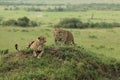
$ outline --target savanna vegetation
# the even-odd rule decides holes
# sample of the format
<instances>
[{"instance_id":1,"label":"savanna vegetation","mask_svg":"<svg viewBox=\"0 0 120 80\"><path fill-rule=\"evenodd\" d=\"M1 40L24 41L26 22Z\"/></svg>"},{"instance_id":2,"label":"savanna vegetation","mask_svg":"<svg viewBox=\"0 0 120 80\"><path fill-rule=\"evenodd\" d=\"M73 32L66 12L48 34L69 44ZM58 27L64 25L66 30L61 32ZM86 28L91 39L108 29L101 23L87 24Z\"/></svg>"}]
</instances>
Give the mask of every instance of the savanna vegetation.
<instances>
[{"instance_id":1,"label":"savanna vegetation","mask_svg":"<svg viewBox=\"0 0 120 80\"><path fill-rule=\"evenodd\" d=\"M104 60L105 62L97 55L93 53L86 51L84 48L76 46L77 47L61 47L57 52L52 50L52 47L49 46L48 48L47 46L43 57L39 60L31 56L31 53L25 51L21 53L22 52L20 52L15 55L16 54L7 55L1 59L4 61L0 64L0 79L11 80L11 79L16 80L37 80L57 80L55 79L62 80L85 80L83 79L92 80L97 80L101 79L104 80L108 79L115 80L119 79L120 74L120 63L110 58L109 61L106 59Z\"/></svg>"},{"instance_id":2,"label":"savanna vegetation","mask_svg":"<svg viewBox=\"0 0 120 80\"><path fill-rule=\"evenodd\" d=\"M1 0L0 3L0 80L119 80L120 78L120 41L120 21L120 1L118 0L115 1L111 0L84 0L60 0L62 1L56 0L28 0L16 0L18 1L12 0ZM70 31L73 35L75 40L75 47L73 46L58 45L56 50L53 49L57 46L54 46L54 36L53 38L54 25ZM36 39L40 34L46 37L47 41L45 44L45 51L40 59L33 58L32 50L26 49L26 45L31 41ZM19 44L20 52L17 52L14 47L15 43Z\"/></svg>"},{"instance_id":3,"label":"savanna vegetation","mask_svg":"<svg viewBox=\"0 0 120 80\"><path fill-rule=\"evenodd\" d=\"M31 21L30 19L26 17L21 17L23 18L19 18L16 20L12 19L5 21L2 22L1 25L6 26L17 26L26 27L30 27L33 26L31 27L37 26L37 23L35 21Z\"/></svg>"},{"instance_id":4,"label":"savanna vegetation","mask_svg":"<svg viewBox=\"0 0 120 80\"><path fill-rule=\"evenodd\" d=\"M59 26L65 28L79 28L83 29L88 28L112 28L116 26L116 27L120 27L120 23L114 23L100 22L95 22L97 23L90 22L91 18L88 23L87 21L86 23L79 20L80 19L74 18L66 18L62 20L55 26Z\"/></svg>"}]
</instances>

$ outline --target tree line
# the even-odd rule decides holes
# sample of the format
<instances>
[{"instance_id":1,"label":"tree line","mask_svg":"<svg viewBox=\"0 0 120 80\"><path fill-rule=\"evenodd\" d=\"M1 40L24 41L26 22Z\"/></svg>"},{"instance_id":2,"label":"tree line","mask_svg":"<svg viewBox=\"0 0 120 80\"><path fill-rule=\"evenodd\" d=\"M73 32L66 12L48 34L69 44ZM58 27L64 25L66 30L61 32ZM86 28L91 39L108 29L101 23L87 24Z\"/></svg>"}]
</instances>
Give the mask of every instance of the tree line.
<instances>
[{"instance_id":1,"label":"tree line","mask_svg":"<svg viewBox=\"0 0 120 80\"><path fill-rule=\"evenodd\" d=\"M39 11L43 11L54 12L52 11L56 12L71 11L80 11L95 10L109 10L120 11L120 4L101 4L103 3L99 4L93 3L91 4L55 4L53 5L49 4L45 4L31 5L33 4L25 5L24 7L24 4L22 8L21 5L23 4L19 4L19 6L17 5L5 5L7 6L3 9L6 10L18 10L22 9L26 11L36 11L34 12ZM43 8L44 7L46 8Z\"/></svg>"},{"instance_id":2,"label":"tree line","mask_svg":"<svg viewBox=\"0 0 120 80\"><path fill-rule=\"evenodd\" d=\"M120 27L120 23L114 23L116 22L111 23L103 22L84 22L82 21L78 18L64 18L60 20L57 24L54 24L52 25L57 26L65 28L78 28L82 29L89 28L107 28ZM33 21L31 20L27 17L20 17L22 18L18 18L17 20L12 19L4 21L0 20L0 25L5 26L13 26L28 27L35 27L41 25L39 24L40 22Z\"/></svg>"},{"instance_id":3,"label":"tree line","mask_svg":"<svg viewBox=\"0 0 120 80\"><path fill-rule=\"evenodd\" d=\"M115 23L114 21L114 23L100 22L94 22L96 23L92 22L84 22L77 18L65 18L63 19L59 22L59 23L54 26L57 26L67 28L79 28L83 29L88 28L107 28L120 27L120 23Z\"/></svg>"}]
</instances>

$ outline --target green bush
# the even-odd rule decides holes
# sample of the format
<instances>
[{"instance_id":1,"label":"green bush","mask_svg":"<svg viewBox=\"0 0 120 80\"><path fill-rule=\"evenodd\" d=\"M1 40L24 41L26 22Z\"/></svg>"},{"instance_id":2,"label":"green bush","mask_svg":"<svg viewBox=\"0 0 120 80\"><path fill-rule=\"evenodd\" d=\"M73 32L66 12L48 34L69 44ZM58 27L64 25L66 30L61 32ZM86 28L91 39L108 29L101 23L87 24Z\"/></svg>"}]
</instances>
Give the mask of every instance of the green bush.
<instances>
[{"instance_id":1,"label":"green bush","mask_svg":"<svg viewBox=\"0 0 120 80\"><path fill-rule=\"evenodd\" d=\"M23 26L24 27L29 26L30 19L26 17L21 17L23 18L18 18L17 23L18 26Z\"/></svg>"},{"instance_id":2,"label":"green bush","mask_svg":"<svg viewBox=\"0 0 120 80\"><path fill-rule=\"evenodd\" d=\"M33 21L30 21L29 26L30 26L34 27L38 25L37 22Z\"/></svg>"},{"instance_id":3,"label":"green bush","mask_svg":"<svg viewBox=\"0 0 120 80\"><path fill-rule=\"evenodd\" d=\"M21 17L23 18L19 18L16 20L12 19L5 21L2 22L2 25L7 26L15 26L28 27L33 27L38 26L37 22L33 21L32 21L27 17Z\"/></svg>"},{"instance_id":4,"label":"green bush","mask_svg":"<svg viewBox=\"0 0 120 80\"><path fill-rule=\"evenodd\" d=\"M82 23L79 19L75 18L65 18L59 22L58 25L62 27L69 28L80 28L82 25Z\"/></svg>"},{"instance_id":5,"label":"green bush","mask_svg":"<svg viewBox=\"0 0 120 80\"><path fill-rule=\"evenodd\" d=\"M58 26L66 28L82 28L80 29L89 28L109 28L116 27L120 27L120 23L113 23L101 22L97 22L95 23L91 22L87 22L85 23L80 20L76 18L65 18L61 20L57 25Z\"/></svg>"},{"instance_id":6,"label":"green bush","mask_svg":"<svg viewBox=\"0 0 120 80\"><path fill-rule=\"evenodd\" d=\"M8 26L13 26L17 25L17 21L16 20L10 19L10 20L5 21L1 24L3 25Z\"/></svg>"}]
</instances>

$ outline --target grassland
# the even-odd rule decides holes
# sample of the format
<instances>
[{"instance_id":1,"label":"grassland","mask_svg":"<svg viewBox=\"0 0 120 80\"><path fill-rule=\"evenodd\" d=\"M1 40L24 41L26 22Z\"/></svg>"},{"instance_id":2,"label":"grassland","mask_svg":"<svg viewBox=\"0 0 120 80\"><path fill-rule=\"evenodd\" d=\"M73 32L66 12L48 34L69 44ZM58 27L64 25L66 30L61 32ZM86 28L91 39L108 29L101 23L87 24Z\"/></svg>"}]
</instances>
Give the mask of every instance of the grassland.
<instances>
[{"instance_id":1,"label":"grassland","mask_svg":"<svg viewBox=\"0 0 120 80\"><path fill-rule=\"evenodd\" d=\"M112 29L87 29L83 30L77 29L69 29L73 34L75 38L75 41L77 45L85 47L85 48L90 50L91 51L96 53L97 54L101 54L108 57L112 57L117 59L120 60L119 56L120 48L119 43L120 45L119 39L120 41L120 37L117 36L120 36L119 32L120 30L119 28L114 28ZM55 29L47 27L43 26L44 27L28 28L24 28L8 27L1 27L0 30L0 35L1 33L0 38L1 36L0 43L0 49L5 50L3 49L8 49L13 52L14 50L15 52L14 45L16 43L18 43L19 44L21 49L24 49L27 44L28 44L30 40L31 41L35 39L40 35L43 35L47 37L47 41L46 45L52 45L54 44L53 31ZM111 38L112 36L112 40Z\"/></svg>"},{"instance_id":2,"label":"grassland","mask_svg":"<svg viewBox=\"0 0 120 80\"><path fill-rule=\"evenodd\" d=\"M70 17L78 18L84 22L88 22L92 15L94 15L92 20L90 21L93 22L107 22L109 23L114 22L118 22L119 24L120 16L120 11L104 11L100 10L96 11L98 10L92 10L84 11L72 12L74 11L70 12L30 12L23 10L17 10L19 11L15 10L16 11L12 10L14 11L8 10L4 10L5 7L2 7L1 5L0 9L1 13L0 14L0 18L4 21L10 19L15 19L26 16L26 17L30 18L30 19L43 24L54 24L58 23L61 19L66 18L72 18Z\"/></svg>"},{"instance_id":3,"label":"grassland","mask_svg":"<svg viewBox=\"0 0 120 80\"><path fill-rule=\"evenodd\" d=\"M41 24L41 26L40 27L32 28L24 28L14 27L8 26L10 27L1 26L0 29L0 38L1 36L0 43L0 49L10 49L10 51L14 51L13 47L15 43L19 43L22 48L24 48L26 44L27 46L28 41L30 41L34 39L38 36L40 35L44 35L49 38L46 39L48 40L47 45L51 45L54 44L53 39L53 28L50 26L57 24L61 19L66 18L75 17L80 19L84 22L87 22L90 17L91 19L91 15L94 14L94 16L92 22L118 22L119 24L120 18L120 11L98 11L94 10L75 12L28 12L23 10L15 11L6 11L2 5L0 8L1 13L0 14L1 21L4 21L10 19L15 19L26 16L27 17ZM77 29L70 29L70 31L72 31L75 37L75 43L76 41L77 45L81 45L98 54L99 53L105 55L109 57L114 57L118 59L120 59L118 55L119 55L120 45L119 47L120 42L119 44L120 37L119 39L120 34L119 33L120 29L118 28L114 28L112 29L87 29L83 30ZM5 43L4 42L4 41L8 43L7 44Z\"/></svg>"},{"instance_id":4,"label":"grassland","mask_svg":"<svg viewBox=\"0 0 120 80\"><path fill-rule=\"evenodd\" d=\"M0 66L0 80L39 80L85 80L83 79L92 80L119 80L120 78L120 74L119 73L120 63L113 59L103 58L98 57L98 54L96 54L86 51L84 48L75 46L77 47L73 48L75 47L60 47L60 49L56 52L51 52L52 50L52 46L50 46L45 48L45 52L41 59L39 60L31 56L31 54L20 52L12 54L6 55L0 60L2 60ZM106 60L101 60L104 59Z\"/></svg>"},{"instance_id":5,"label":"grassland","mask_svg":"<svg viewBox=\"0 0 120 80\"><path fill-rule=\"evenodd\" d=\"M119 24L120 18L120 11L113 11L91 10L86 11L70 12L28 12L21 9L22 10L12 10L14 11L4 10L4 6L0 6L0 21L4 21L10 19L15 19L26 16L27 17L41 24L40 26L34 27L25 28L16 26L4 26L0 25L0 51L2 50L4 51L8 50L8 54L4 54L0 52L0 76L0 80L87 80L118 80L120 79L119 75L120 71L120 45L120 28L116 28L117 26L115 28L103 29L65 29L71 31L73 34L75 39L76 47L67 46L67 47L62 46L58 52L51 52L52 48L53 48L54 42L53 32L54 28L52 26L58 23L61 19L65 18L69 18L73 17L81 19L84 22L88 22L89 18L94 14L94 16L92 20L92 22L107 22L111 23L114 22L118 22ZM14 48L14 44L18 43L21 50L25 49L27 44L31 41L35 39L40 35L44 35L47 39L45 50L45 52L40 60L36 60L38 59L31 57L33 56L23 57L27 55L23 53L21 57L21 51L19 54Z\"/></svg>"},{"instance_id":6,"label":"grassland","mask_svg":"<svg viewBox=\"0 0 120 80\"><path fill-rule=\"evenodd\" d=\"M109 22L107 23L118 22L119 24L119 20L120 14L119 16L120 11L94 11L78 12L34 12L18 11L2 11L1 9L1 13L0 16L3 20L14 19L15 19L26 16L31 19L37 22L39 22L43 24L48 24L46 25L50 24L54 24L58 23L61 19L65 18L74 17L80 19L84 22L88 22L88 21L91 17L92 14L94 14L94 16L92 20L90 21L93 22ZM34 17L33 15L34 13Z\"/></svg>"}]
</instances>

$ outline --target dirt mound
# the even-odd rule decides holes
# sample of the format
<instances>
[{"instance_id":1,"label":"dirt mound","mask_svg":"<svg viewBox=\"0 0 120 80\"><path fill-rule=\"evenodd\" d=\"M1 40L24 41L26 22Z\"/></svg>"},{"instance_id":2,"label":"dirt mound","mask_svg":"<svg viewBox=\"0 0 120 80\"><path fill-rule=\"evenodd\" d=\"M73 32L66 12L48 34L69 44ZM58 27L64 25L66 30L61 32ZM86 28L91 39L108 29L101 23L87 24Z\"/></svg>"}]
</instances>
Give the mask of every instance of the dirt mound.
<instances>
[{"instance_id":1,"label":"dirt mound","mask_svg":"<svg viewBox=\"0 0 120 80\"><path fill-rule=\"evenodd\" d=\"M105 57L106 60L104 62L99 55L96 55L96 54L86 50L83 48L78 46L74 47L59 47L59 48L48 46L49 47L45 47L45 51L42 57L41 57L39 61L37 58L33 58L32 52L28 50L21 51L10 55L5 55L7 56L3 57L3 63L0 64L0 75L3 73L21 72L21 73L24 77L26 74L26 78L24 79L28 79L27 75L28 76L30 77L30 80L36 79L37 80L44 80L42 79L50 80L48 79L54 80L58 79L63 80L97 80L101 77L107 79L116 80L119 78L120 74L120 62L118 62L114 59L110 59ZM36 70L37 68L40 72L35 72ZM54 75L52 76L46 76L50 74ZM29 70L30 72L34 72L34 74L29 73ZM42 72L43 70L43 74L41 74L41 70ZM23 78L20 78L20 80L23 80ZM26 70L28 73L25 74ZM23 71L25 73L22 73ZM41 76L38 75L43 75ZM22 72L21 71L22 69Z\"/></svg>"},{"instance_id":2,"label":"dirt mound","mask_svg":"<svg viewBox=\"0 0 120 80\"><path fill-rule=\"evenodd\" d=\"M22 52L20 52L16 54L15 57L20 57L27 58L33 55L32 54L32 53L27 54Z\"/></svg>"},{"instance_id":3,"label":"dirt mound","mask_svg":"<svg viewBox=\"0 0 120 80\"><path fill-rule=\"evenodd\" d=\"M95 75L93 75L97 73L99 75L109 78L109 79L118 77L120 76L119 72L120 74L120 64L118 61L117 63L115 59L108 59L110 58L106 59L110 61L107 61L103 62L102 59L93 53L85 50L84 48L80 47L65 47L59 48L49 47L45 49L47 50L46 51L54 57L55 57L63 61L64 62L69 61L69 62L73 61L74 67L78 66L78 63L81 62L84 64L82 67L86 72L87 70L93 72L91 75L91 73L87 74L88 75L83 77L85 78L81 78L80 76L80 80L82 79L89 80L95 80Z\"/></svg>"},{"instance_id":4,"label":"dirt mound","mask_svg":"<svg viewBox=\"0 0 120 80\"><path fill-rule=\"evenodd\" d=\"M6 55L3 59L3 61L8 61L15 58L27 58L31 56L32 56L32 52L30 52L28 53L29 52L25 53L27 52L21 51L17 52L13 54L10 54Z\"/></svg>"}]
</instances>

